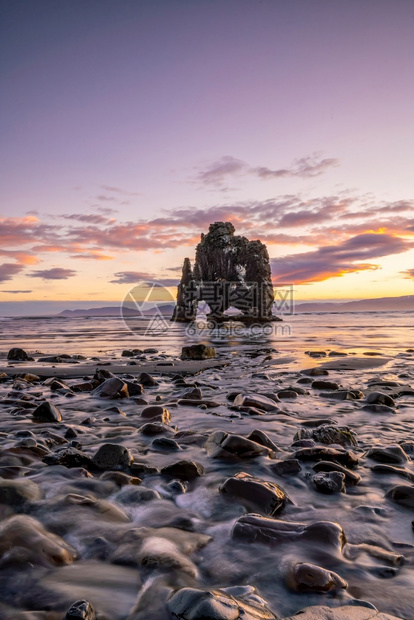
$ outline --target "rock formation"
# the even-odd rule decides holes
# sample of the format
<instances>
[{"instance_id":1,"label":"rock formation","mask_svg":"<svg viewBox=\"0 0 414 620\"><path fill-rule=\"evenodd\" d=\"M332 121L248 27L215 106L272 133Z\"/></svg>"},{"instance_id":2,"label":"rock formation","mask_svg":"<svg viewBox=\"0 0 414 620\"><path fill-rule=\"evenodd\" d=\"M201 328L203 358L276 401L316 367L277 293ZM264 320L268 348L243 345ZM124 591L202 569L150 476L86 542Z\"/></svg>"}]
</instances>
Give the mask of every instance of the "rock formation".
<instances>
[{"instance_id":1,"label":"rock formation","mask_svg":"<svg viewBox=\"0 0 414 620\"><path fill-rule=\"evenodd\" d=\"M192 270L189 257L184 260L182 275L177 294L177 303L172 317L172 321L191 322L196 318L198 304L203 301L210 307L209 318L219 321L229 319L224 313L232 306L241 312L236 319L247 322L276 320L272 315L272 307L274 296L268 252L266 246L258 240L250 241L245 237L235 235L235 227L229 222L216 222L211 224L207 234L201 234L201 240L196 249L194 269Z\"/></svg>"}]
</instances>

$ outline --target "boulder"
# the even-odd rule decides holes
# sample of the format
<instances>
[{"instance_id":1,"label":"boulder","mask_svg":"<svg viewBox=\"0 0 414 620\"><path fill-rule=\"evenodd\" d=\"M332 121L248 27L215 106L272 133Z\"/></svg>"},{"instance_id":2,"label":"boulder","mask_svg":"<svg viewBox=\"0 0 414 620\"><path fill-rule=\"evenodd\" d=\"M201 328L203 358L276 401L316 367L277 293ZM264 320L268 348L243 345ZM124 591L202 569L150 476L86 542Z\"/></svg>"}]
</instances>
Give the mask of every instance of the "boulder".
<instances>
[{"instance_id":1,"label":"boulder","mask_svg":"<svg viewBox=\"0 0 414 620\"><path fill-rule=\"evenodd\" d=\"M326 445L333 444L338 444L344 446L356 446L357 444L355 433L346 426L326 425L321 425L314 429L308 428L302 428L294 435L294 441L310 438L314 439L315 441Z\"/></svg>"},{"instance_id":2,"label":"boulder","mask_svg":"<svg viewBox=\"0 0 414 620\"><path fill-rule=\"evenodd\" d=\"M312 592L326 592L338 589L347 589L347 582L336 573L325 569L319 566L309 563L302 563L302 562L295 565L292 572L292 579L294 587L299 591Z\"/></svg>"},{"instance_id":3,"label":"boulder","mask_svg":"<svg viewBox=\"0 0 414 620\"><path fill-rule=\"evenodd\" d=\"M125 382L117 377L112 377L105 380L93 390L91 394L98 397L103 398L113 399L122 398L126 398L129 396L128 387Z\"/></svg>"},{"instance_id":4,"label":"boulder","mask_svg":"<svg viewBox=\"0 0 414 620\"><path fill-rule=\"evenodd\" d=\"M312 479L317 491L327 494L332 494L336 493L345 492L345 474L336 470L331 472L323 472L315 474Z\"/></svg>"},{"instance_id":5,"label":"boulder","mask_svg":"<svg viewBox=\"0 0 414 620\"><path fill-rule=\"evenodd\" d=\"M151 405L144 408L141 413L141 418L153 422L159 422L163 424L168 424L171 419L171 415L168 409L160 405Z\"/></svg>"},{"instance_id":6,"label":"boulder","mask_svg":"<svg viewBox=\"0 0 414 620\"><path fill-rule=\"evenodd\" d=\"M401 484L393 487L385 495L386 498L390 499L398 504L414 510L414 486Z\"/></svg>"},{"instance_id":7,"label":"boulder","mask_svg":"<svg viewBox=\"0 0 414 620\"><path fill-rule=\"evenodd\" d=\"M383 447L375 447L371 449L367 452L366 456L378 462L382 463L405 464L409 459L409 458L400 445L396 444Z\"/></svg>"},{"instance_id":8,"label":"boulder","mask_svg":"<svg viewBox=\"0 0 414 620\"><path fill-rule=\"evenodd\" d=\"M41 489L36 483L29 479L23 479L0 479L0 504L6 504L13 507L21 507L27 502L37 502L41 497Z\"/></svg>"},{"instance_id":9,"label":"boulder","mask_svg":"<svg viewBox=\"0 0 414 620\"><path fill-rule=\"evenodd\" d=\"M44 401L35 408L32 414L33 419L40 422L62 422L62 416L60 410L52 403L48 401Z\"/></svg>"},{"instance_id":10,"label":"boulder","mask_svg":"<svg viewBox=\"0 0 414 620\"><path fill-rule=\"evenodd\" d=\"M203 475L204 471L203 466L198 463L194 461L185 460L181 460L166 466L161 469L161 474L162 474L183 480L190 480Z\"/></svg>"},{"instance_id":11,"label":"boulder","mask_svg":"<svg viewBox=\"0 0 414 620\"><path fill-rule=\"evenodd\" d=\"M215 459L227 459L232 460L245 459L257 457L262 455L269 456L270 452L269 448L249 439L239 435L228 433L224 431L214 431L208 438L204 446L209 456Z\"/></svg>"},{"instance_id":12,"label":"boulder","mask_svg":"<svg viewBox=\"0 0 414 620\"><path fill-rule=\"evenodd\" d=\"M120 444L114 444L108 443L102 445L95 454L92 459L93 464L99 469L105 470L120 469L128 468L134 460L130 451L124 446Z\"/></svg>"},{"instance_id":13,"label":"boulder","mask_svg":"<svg viewBox=\"0 0 414 620\"><path fill-rule=\"evenodd\" d=\"M327 461L334 461L346 467L353 468L357 466L359 460L355 453L351 451L339 448L325 447L316 447L306 447L299 450L294 453L293 457L303 461L318 461L322 460Z\"/></svg>"},{"instance_id":14,"label":"boulder","mask_svg":"<svg viewBox=\"0 0 414 620\"><path fill-rule=\"evenodd\" d=\"M220 488L221 493L237 500L249 510L257 511L261 514L268 516L273 515L282 509L288 501L290 501L284 490L275 483L256 478L245 472L239 472L239 473L227 479Z\"/></svg>"},{"instance_id":15,"label":"boulder","mask_svg":"<svg viewBox=\"0 0 414 620\"><path fill-rule=\"evenodd\" d=\"M216 351L214 347L203 344L199 344L195 345L186 346L182 347L181 356L181 360L202 360L214 358L216 357Z\"/></svg>"},{"instance_id":16,"label":"boulder","mask_svg":"<svg viewBox=\"0 0 414 620\"><path fill-rule=\"evenodd\" d=\"M79 600L73 603L69 609L66 613L65 620L95 620L96 616L95 611L91 603L85 600Z\"/></svg>"},{"instance_id":17,"label":"boulder","mask_svg":"<svg viewBox=\"0 0 414 620\"><path fill-rule=\"evenodd\" d=\"M395 407L395 402L393 398L387 394L381 392L375 391L366 396L366 402L370 404L374 404L383 405L390 407Z\"/></svg>"},{"instance_id":18,"label":"boulder","mask_svg":"<svg viewBox=\"0 0 414 620\"><path fill-rule=\"evenodd\" d=\"M25 350L22 349L17 347L12 347L9 351L7 355L7 360L12 361L27 361L32 359L34 359L29 357Z\"/></svg>"},{"instance_id":19,"label":"boulder","mask_svg":"<svg viewBox=\"0 0 414 620\"><path fill-rule=\"evenodd\" d=\"M258 394L246 393L238 394L234 400L234 405L244 407L253 407L269 412L277 411L279 410L275 400L269 398Z\"/></svg>"}]
</instances>

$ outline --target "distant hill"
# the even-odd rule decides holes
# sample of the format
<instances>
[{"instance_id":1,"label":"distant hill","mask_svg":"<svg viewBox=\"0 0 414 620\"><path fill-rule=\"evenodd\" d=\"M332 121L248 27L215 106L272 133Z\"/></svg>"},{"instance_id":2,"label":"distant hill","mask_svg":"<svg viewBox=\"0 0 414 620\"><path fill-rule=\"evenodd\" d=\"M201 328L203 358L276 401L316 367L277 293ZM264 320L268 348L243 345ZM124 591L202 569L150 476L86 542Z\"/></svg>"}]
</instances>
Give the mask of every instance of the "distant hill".
<instances>
[{"instance_id":1,"label":"distant hill","mask_svg":"<svg viewBox=\"0 0 414 620\"><path fill-rule=\"evenodd\" d=\"M414 296L388 297L345 302L307 302L295 304L295 313L320 312L362 312L385 311L414 311ZM69 317L85 317L94 316L99 317L120 316L120 307L117 306L113 307L106 307L85 309L65 310L61 312L58 316ZM140 312L137 309L125 307L123 311L123 316L152 316L158 312L167 317L171 317L174 309L174 304L165 304L156 307L150 308ZM204 303L200 308L200 311L205 311Z\"/></svg>"},{"instance_id":2,"label":"distant hill","mask_svg":"<svg viewBox=\"0 0 414 620\"><path fill-rule=\"evenodd\" d=\"M69 317L83 317L94 316L98 317L115 316L120 316L120 307L114 306L116 307L106 307L85 309L65 310L59 313L58 316ZM166 304L161 306L147 309L147 310L140 311L137 309L125 307L123 309L123 316L151 316L158 312L165 316L171 316L173 312L174 306L173 304Z\"/></svg>"},{"instance_id":3,"label":"distant hill","mask_svg":"<svg viewBox=\"0 0 414 620\"><path fill-rule=\"evenodd\" d=\"M319 302L299 303L295 305L295 313L314 312L361 312L384 311L414 311L414 295L409 296L393 297L387 297L361 300L357 301L343 302Z\"/></svg>"}]
</instances>

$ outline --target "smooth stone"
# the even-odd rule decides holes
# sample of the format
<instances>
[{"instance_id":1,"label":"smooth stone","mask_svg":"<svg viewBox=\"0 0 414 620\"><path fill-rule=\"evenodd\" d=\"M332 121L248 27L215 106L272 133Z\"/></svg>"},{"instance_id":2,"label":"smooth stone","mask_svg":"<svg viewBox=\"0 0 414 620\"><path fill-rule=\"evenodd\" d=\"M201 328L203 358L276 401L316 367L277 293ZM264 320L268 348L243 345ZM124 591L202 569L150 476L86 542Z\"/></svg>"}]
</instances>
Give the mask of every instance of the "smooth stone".
<instances>
[{"instance_id":1,"label":"smooth stone","mask_svg":"<svg viewBox=\"0 0 414 620\"><path fill-rule=\"evenodd\" d=\"M168 424L171 419L171 415L168 409L160 405L151 405L144 408L141 413L141 418L147 420L154 422L160 422L164 424Z\"/></svg>"},{"instance_id":2,"label":"smooth stone","mask_svg":"<svg viewBox=\"0 0 414 620\"><path fill-rule=\"evenodd\" d=\"M7 360L14 361L26 361L32 359L34 359L29 357L26 351L22 349L17 347L12 347L9 351L7 355Z\"/></svg>"},{"instance_id":3,"label":"smooth stone","mask_svg":"<svg viewBox=\"0 0 414 620\"><path fill-rule=\"evenodd\" d=\"M169 451L177 451L181 450L179 444L173 439L165 437L158 437L153 440L151 444L151 448L158 450Z\"/></svg>"},{"instance_id":4,"label":"smooth stone","mask_svg":"<svg viewBox=\"0 0 414 620\"><path fill-rule=\"evenodd\" d=\"M259 429L253 429L246 437L246 438L268 448L275 452L279 449L276 445L265 432Z\"/></svg>"},{"instance_id":5,"label":"smooth stone","mask_svg":"<svg viewBox=\"0 0 414 620\"><path fill-rule=\"evenodd\" d=\"M393 445L390 445L383 448L377 447L370 449L366 454L366 456L378 462L383 463L387 463L402 464L406 463L409 459L407 455L401 446L397 444Z\"/></svg>"},{"instance_id":6,"label":"smooth stone","mask_svg":"<svg viewBox=\"0 0 414 620\"><path fill-rule=\"evenodd\" d=\"M345 492L345 474L341 472L335 471L330 472L323 472L313 475L313 482L315 485L317 491L322 493L329 494L333 494L343 492Z\"/></svg>"},{"instance_id":7,"label":"smooth stone","mask_svg":"<svg viewBox=\"0 0 414 620\"><path fill-rule=\"evenodd\" d=\"M245 542L260 542L272 546L288 542L297 541L301 539L310 541L314 544L320 545L322 549L327 546L342 550L346 542L345 534L343 529L338 523L326 521L315 522L309 525L265 517L255 514L248 514L240 516L234 525L232 532L232 538L243 540Z\"/></svg>"},{"instance_id":8,"label":"smooth stone","mask_svg":"<svg viewBox=\"0 0 414 620\"><path fill-rule=\"evenodd\" d=\"M43 401L32 413L32 418L40 422L52 422L54 423L62 421L62 416L60 410L52 403L48 401Z\"/></svg>"},{"instance_id":9,"label":"smooth stone","mask_svg":"<svg viewBox=\"0 0 414 620\"><path fill-rule=\"evenodd\" d=\"M168 433L173 433L172 429L166 425L160 422L148 422L139 427L136 431L146 436L152 436L160 434L167 432Z\"/></svg>"},{"instance_id":10,"label":"smooth stone","mask_svg":"<svg viewBox=\"0 0 414 620\"><path fill-rule=\"evenodd\" d=\"M204 474L204 470L203 466L198 463L194 461L185 460L181 460L166 466L161 469L161 474L169 476L183 480L191 480Z\"/></svg>"},{"instance_id":11,"label":"smooth stone","mask_svg":"<svg viewBox=\"0 0 414 620\"><path fill-rule=\"evenodd\" d=\"M336 391L323 391L320 393L320 397L342 401L343 400L355 400L360 399L364 396L362 392L358 390L338 390Z\"/></svg>"},{"instance_id":12,"label":"smooth stone","mask_svg":"<svg viewBox=\"0 0 414 620\"><path fill-rule=\"evenodd\" d=\"M397 485L390 489L385 495L386 498L390 499L398 504L414 510L414 486L406 485Z\"/></svg>"},{"instance_id":13,"label":"smooth stone","mask_svg":"<svg viewBox=\"0 0 414 620\"><path fill-rule=\"evenodd\" d=\"M361 479L360 475L336 463L327 461L320 461L314 465L313 465L312 469L317 472L330 472L335 471L343 473L345 476L345 483L357 485Z\"/></svg>"},{"instance_id":14,"label":"smooth stone","mask_svg":"<svg viewBox=\"0 0 414 620\"><path fill-rule=\"evenodd\" d=\"M95 468L91 458L81 451L73 446L68 446L44 457L42 461L48 465L62 465L68 468L75 468L82 467L88 470Z\"/></svg>"},{"instance_id":15,"label":"smooth stone","mask_svg":"<svg viewBox=\"0 0 414 620\"><path fill-rule=\"evenodd\" d=\"M119 487L123 487L127 485L138 485L142 482L140 478L131 476L122 472L118 471L105 471L100 477L101 480L106 480L115 482Z\"/></svg>"},{"instance_id":16,"label":"smooth stone","mask_svg":"<svg viewBox=\"0 0 414 620\"><path fill-rule=\"evenodd\" d=\"M351 451L339 448L325 447L316 447L303 448L297 451L293 455L293 457L304 461L333 461L352 469L357 466L359 460L356 454Z\"/></svg>"},{"instance_id":17,"label":"smooth stone","mask_svg":"<svg viewBox=\"0 0 414 620\"><path fill-rule=\"evenodd\" d=\"M363 411L366 411L374 413L389 414L395 414L395 412L393 408L386 405L374 404L367 404L369 405L364 405L362 408Z\"/></svg>"},{"instance_id":18,"label":"smooth stone","mask_svg":"<svg viewBox=\"0 0 414 620\"><path fill-rule=\"evenodd\" d=\"M95 620L96 616L95 611L91 603L85 600L79 600L73 603L67 612L64 620Z\"/></svg>"},{"instance_id":19,"label":"smooth stone","mask_svg":"<svg viewBox=\"0 0 414 620\"><path fill-rule=\"evenodd\" d=\"M106 470L111 469L120 469L127 468L130 466L134 459L130 451L124 446L120 444L114 444L108 443L101 446L95 454L92 459L93 464L100 469Z\"/></svg>"},{"instance_id":20,"label":"smooth stone","mask_svg":"<svg viewBox=\"0 0 414 620\"><path fill-rule=\"evenodd\" d=\"M107 379L106 379L91 392L91 396L97 396L101 398L115 399L120 398L125 398L129 397L128 387L125 382L117 377L112 377Z\"/></svg>"},{"instance_id":21,"label":"smooth stone","mask_svg":"<svg viewBox=\"0 0 414 620\"><path fill-rule=\"evenodd\" d=\"M126 386L128 393L129 397L138 396L142 395L143 393L143 388L141 384L139 383L134 382L130 381L123 381Z\"/></svg>"},{"instance_id":22,"label":"smooth stone","mask_svg":"<svg viewBox=\"0 0 414 620\"><path fill-rule=\"evenodd\" d=\"M395 407L395 402L392 397L388 395L381 392L372 392L366 396L366 402L370 404L387 405L385 406L391 407Z\"/></svg>"},{"instance_id":23,"label":"smooth stone","mask_svg":"<svg viewBox=\"0 0 414 620\"><path fill-rule=\"evenodd\" d=\"M70 563L75 560L77 555L75 549L60 537L47 531L41 523L32 517L24 515L19 515L8 518L0 524L0 555L3 564L7 560L7 556L10 551L17 547L25 551L24 555L25 559L24 564L30 563L35 565L54 566L58 566Z\"/></svg>"},{"instance_id":24,"label":"smooth stone","mask_svg":"<svg viewBox=\"0 0 414 620\"><path fill-rule=\"evenodd\" d=\"M153 377L149 374L145 372L144 372L139 375L138 380L139 383L146 387L153 387L159 385L159 382Z\"/></svg>"},{"instance_id":25,"label":"smooth stone","mask_svg":"<svg viewBox=\"0 0 414 620\"><path fill-rule=\"evenodd\" d=\"M297 563L293 569L293 579L297 590L311 592L327 592L336 589L346 589L348 584L345 580L340 577L337 573L325 569L319 566L309 563Z\"/></svg>"},{"instance_id":26,"label":"smooth stone","mask_svg":"<svg viewBox=\"0 0 414 620\"><path fill-rule=\"evenodd\" d=\"M11 506L20 507L27 502L37 502L41 497L41 489L36 483L29 479L0 479L0 503L9 505Z\"/></svg>"},{"instance_id":27,"label":"smooth stone","mask_svg":"<svg viewBox=\"0 0 414 620\"><path fill-rule=\"evenodd\" d=\"M335 382L320 380L315 380L314 382L313 380L311 387L314 389L325 390L329 390L334 391L339 389L339 384Z\"/></svg>"},{"instance_id":28,"label":"smooth stone","mask_svg":"<svg viewBox=\"0 0 414 620\"><path fill-rule=\"evenodd\" d=\"M253 407L269 412L276 411L279 410L274 400L262 395L246 393L242 393L237 395L234 401L234 406Z\"/></svg>"},{"instance_id":29,"label":"smooth stone","mask_svg":"<svg viewBox=\"0 0 414 620\"><path fill-rule=\"evenodd\" d=\"M269 448L249 439L239 435L227 433L223 431L214 431L208 438L204 446L209 456L215 459L245 459L257 457L263 455L268 456L270 452Z\"/></svg>"},{"instance_id":30,"label":"smooth stone","mask_svg":"<svg viewBox=\"0 0 414 620\"><path fill-rule=\"evenodd\" d=\"M123 505L130 506L134 506L151 501L155 499L161 499L161 496L159 492L155 490L140 486L127 485L123 487L121 491L117 494L116 499L117 502Z\"/></svg>"},{"instance_id":31,"label":"smooth stone","mask_svg":"<svg viewBox=\"0 0 414 620\"><path fill-rule=\"evenodd\" d=\"M280 460L273 463L269 466L270 470L275 474L281 476L297 475L302 469L300 464L297 459L286 459L284 460Z\"/></svg>"},{"instance_id":32,"label":"smooth stone","mask_svg":"<svg viewBox=\"0 0 414 620\"><path fill-rule=\"evenodd\" d=\"M383 613L378 612L373 605L362 601L355 601L355 604L351 603L345 606L333 608L325 606L315 606L307 607L299 611L293 616L286 617L281 620L370 620L400 620L398 617Z\"/></svg>"},{"instance_id":33,"label":"smooth stone","mask_svg":"<svg viewBox=\"0 0 414 620\"><path fill-rule=\"evenodd\" d=\"M255 510L266 516L271 516L283 508L288 501L290 501L283 489L276 484L271 482L256 478L245 472L239 472L239 473L227 479L220 488L221 493L225 494L237 500L249 510Z\"/></svg>"},{"instance_id":34,"label":"smooth stone","mask_svg":"<svg viewBox=\"0 0 414 620\"><path fill-rule=\"evenodd\" d=\"M181 356L180 356L182 360L201 360L215 358L216 356L216 351L214 347L202 344L193 345L187 346L182 347Z\"/></svg>"},{"instance_id":35,"label":"smooth stone","mask_svg":"<svg viewBox=\"0 0 414 620\"><path fill-rule=\"evenodd\" d=\"M265 602L256 595L251 597L247 596L233 596L230 592L236 589L230 588L226 590L201 590L193 588L182 588L173 594L167 601L167 607L172 617L182 620L275 620L276 616L267 608Z\"/></svg>"},{"instance_id":36,"label":"smooth stone","mask_svg":"<svg viewBox=\"0 0 414 620\"><path fill-rule=\"evenodd\" d=\"M202 392L200 388L196 387L189 387L191 388L187 388L179 394L179 396L181 400L201 400L202 398Z\"/></svg>"},{"instance_id":37,"label":"smooth stone","mask_svg":"<svg viewBox=\"0 0 414 620\"><path fill-rule=\"evenodd\" d=\"M281 399L293 399L297 398L298 395L296 391L291 389L285 389L277 392L277 397Z\"/></svg>"},{"instance_id":38,"label":"smooth stone","mask_svg":"<svg viewBox=\"0 0 414 620\"><path fill-rule=\"evenodd\" d=\"M355 433L346 426L326 425L321 425L314 429L308 428L300 428L294 437L294 441L310 438L318 442L326 445L333 444L338 444L342 446L351 445L356 447L357 443L355 436Z\"/></svg>"}]
</instances>

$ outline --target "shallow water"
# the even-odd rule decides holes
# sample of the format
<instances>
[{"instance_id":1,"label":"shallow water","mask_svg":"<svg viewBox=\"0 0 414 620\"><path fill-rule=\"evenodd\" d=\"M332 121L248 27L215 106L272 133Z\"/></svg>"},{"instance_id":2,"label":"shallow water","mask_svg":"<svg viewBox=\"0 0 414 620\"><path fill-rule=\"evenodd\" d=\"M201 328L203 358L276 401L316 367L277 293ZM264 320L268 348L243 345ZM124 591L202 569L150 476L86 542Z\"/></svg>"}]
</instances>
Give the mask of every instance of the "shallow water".
<instances>
[{"instance_id":1,"label":"shallow water","mask_svg":"<svg viewBox=\"0 0 414 620\"><path fill-rule=\"evenodd\" d=\"M13 513L30 515L75 548L78 558L67 566L0 565L1 590L5 593L5 618L11 618L10 608L62 612L78 598L88 598L104 618L137 620L169 618L164 602L173 590L185 586L214 588L253 585L278 617L295 613L305 606L326 604L334 607L352 599L368 601L380 610L408 620L414 619L414 562L413 509L398 504L384 496L396 484L414 485L406 476L414 475L414 467L410 458L394 473L376 473L370 469L377 463L365 454L370 448L414 441L414 357L413 313L332 314L302 315L285 319L292 329L290 337L279 333L252 335L246 327L233 334L202 329L190 338L181 325L171 324L163 336L144 334L148 322L141 322L139 335L133 334L117 319L15 319L2 321L1 348L4 357L11 346L20 346L32 352L97 355L103 360L119 360L123 349L155 347L159 352L146 354L147 360L177 357L183 344L200 341L213 343L228 366L204 371L186 381L200 384L204 399L218 401L218 408L174 405L180 391L167 375L158 376L159 386L144 389L147 402L165 404L171 412L171 432L164 435L176 439L178 450L161 449L152 443L155 437L140 434L142 406L129 399L105 400L84 392L68 397L38 383L20 388L9 381L0 384L2 466L21 463L21 476L38 484L42 497L23 506L2 507L3 522ZM298 475L278 476L271 470L273 460L266 456L230 462L211 458L203 447L204 440L212 431L221 430L245 436L254 429L265 431L277 447L277 459L291 458L297 448L292 445L296 431L322 419L356 432L359 485L346 485L346 493L327 495L319 493L312 482L314 462L302 462ZM136 461L160 468L181 459L196 461L205 467L205 474L187 483L181 491L169 486L169 480L157 473L142 475L142 485L120 487L78 468L68 469L60 465L46 466L41 459L23 449L9 453L22 438L17 432L30 429L42 446L49 430L62 437L68 427L76 430L83 452L91 457L103 442L119 443L130 449ZM227 478L241 470L281 486L292 501L273 518L308 525L318 521L334 521L343 527L347 541L343 550L317 539L294 540L271 547L258 542L250 544L231 538L235 520L250 510L243 501L226 497L218 490ZM329 377L313 377L336 382L344 389L363 391L363 399L338 401L321 395L323 391L297 381L307 376L300 372L333 360L365 359L364 367L357 370L329 370ZM291 583L292 569L297 562L309 562L335 572L348 582L347 589L323 593L295 591ZM278 412L249 415L230 409L229 392L272 393L291 386L302 387L307 393L280 401ZM13 407L8 400L25 395L31 400L51 399L62 410L62 424L33 424L29 411ZM396 405L387 414L364 410L366 394L375 389L394 396ZM311 357L304 351L347 352L348 357ZM395 381L400 387L368 387L375 380ZM149 500L134 494L135 489L149 489ZM115 404L125 415L110 410ZM50 443L48 449L55 452L58 447ZM383 357L384 365L374 366ZM395 396L404 387L406 394ZM85 424L87 416L95 419Z\"/></svg>"}]
</instances>

